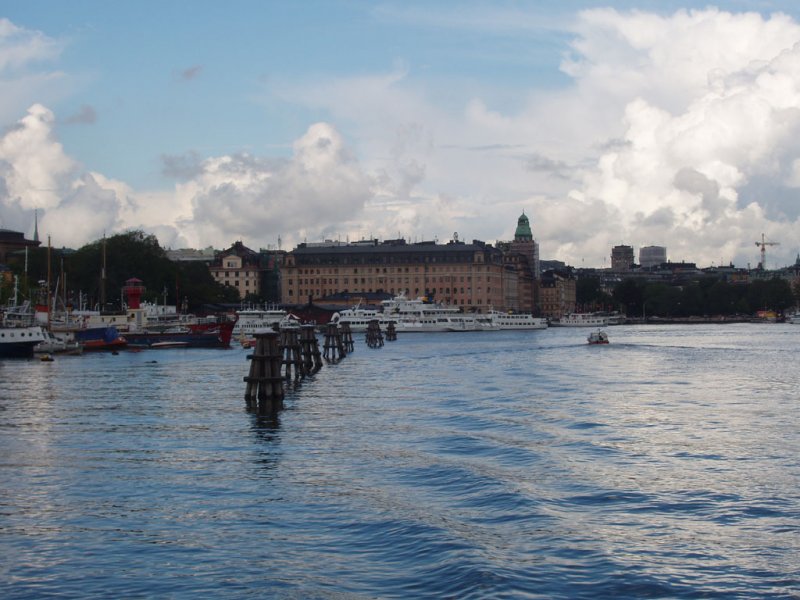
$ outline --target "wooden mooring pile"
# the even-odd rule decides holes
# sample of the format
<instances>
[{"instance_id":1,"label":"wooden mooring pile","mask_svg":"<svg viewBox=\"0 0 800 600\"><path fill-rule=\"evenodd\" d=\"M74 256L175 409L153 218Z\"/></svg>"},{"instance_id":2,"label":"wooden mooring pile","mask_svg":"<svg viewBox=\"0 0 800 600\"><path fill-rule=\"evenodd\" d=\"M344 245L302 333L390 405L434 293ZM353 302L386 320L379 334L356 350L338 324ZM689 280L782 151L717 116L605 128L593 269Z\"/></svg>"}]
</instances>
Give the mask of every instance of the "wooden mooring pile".
<instances>
[{"instance_id":1,"label":"wooden mooring pile","mask_svg":"<svg viewBox=\"0 0 800 600\"><path fill-rule=\"evenodd\" d=\"M282 355L280 344L280 334L276 332L268 332L255 334L255 344L253 354L247 355L247 359L251 361L249 375L243 378L247 384L245 394L245 398L248 409L256 411L262 414L276 411L282 407L284 398L283 377L281 373Z\"/></svg>"},{"instance_id":2,"label":"wooden mooring pile","mask_svg":"<svg viewBox=\"0 0 800 600\"><path fill-rule=\"evenodd\" d=\"M316 337L314 324L301 325L300 342L303 360L303 364L307 374L313 374L319 371L323 367L323 362L317 338Z\"/></svg>"},{"instance_id":3,"label":"wooden mooring pile","mask_svg":"<svg viewBox=\"0 0 800 600\"><path fill-rule=\"evenodd\" d=\"M347 354L339 327L336 323L328 323L325 328L323 348L323 357L326 361L334 363L344 358Z\"/></svg>"},{"instance_id":4,"label":"wooden mooring pile","mask_svg":"<svg viewBox=\"0 0 800 600\"><path fill-rule=\"evenodd\" d=\"M340 332L342 339L342 344L344 348L346 353L352 353L354 350L354 341L353 341L351 328L349 323L342 323L339 327Z\"/></svg>"},{"instance_id":5,"label":"wooden mooring pile","mask_svg":"<svg viewBox=\"0 0 800 600\"><path fill-rule=\"evenodd\" d=\"M369 348L378 348L384 346L384 339L380 327L380 322L376 319L372 319L367 323L366 338L366 342Z\"/></svg>"}]
</instances>

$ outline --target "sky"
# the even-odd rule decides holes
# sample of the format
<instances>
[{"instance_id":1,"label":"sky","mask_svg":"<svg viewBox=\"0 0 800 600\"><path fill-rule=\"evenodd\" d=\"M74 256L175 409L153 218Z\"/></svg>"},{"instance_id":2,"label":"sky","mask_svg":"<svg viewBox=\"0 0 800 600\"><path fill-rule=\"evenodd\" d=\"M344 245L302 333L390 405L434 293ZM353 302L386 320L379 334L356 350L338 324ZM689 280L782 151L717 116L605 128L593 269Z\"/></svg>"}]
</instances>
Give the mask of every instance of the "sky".
<instances>
[{"instance_id":1,"label":"sky","mask_svg":"<svg viewBox=\"0 0 800 600\"><path fill-rule=\"evenodd\" d=\"M756 267L761 257L757 242L766 239L767 269L795 263L800 247L800 2L743 0L711 4L695 2L491 1L212 1L0 0L0 227L33 235L36 213L40 240L75 248L114 233L137 229L154 234L164 248L225 248L240 240L250 247L291 249L305 241L377 239L495 241L512 239L519 215L528 215L542 258L582 267L609 267L612 245L666 246L669 260Z\"/></svg>"}]
</instances>

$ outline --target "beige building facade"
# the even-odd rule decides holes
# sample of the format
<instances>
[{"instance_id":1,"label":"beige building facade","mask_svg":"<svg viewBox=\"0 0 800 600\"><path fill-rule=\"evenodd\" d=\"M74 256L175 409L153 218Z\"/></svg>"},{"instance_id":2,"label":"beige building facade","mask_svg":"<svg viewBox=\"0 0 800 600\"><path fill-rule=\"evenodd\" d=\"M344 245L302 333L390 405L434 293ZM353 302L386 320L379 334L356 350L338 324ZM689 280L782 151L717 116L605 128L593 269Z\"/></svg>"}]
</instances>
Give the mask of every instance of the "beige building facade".
<instances>
[{"instance_id":1,"label":"beige building facade","mask_svg":"<svg viewBox=\"0 0 800 600\"><path fill-rule=\"evenodd\" d=\"M474 239L469 245L456 238L445 244L426 242L410 244L401 239L379 242L375 240L345 244L334 242L315 244L302 244L286 255L281 270L281 301L286 304L320 301L326 297L341 294L352 295L382 293L393 295L403 294L410 298L427 297L435 301L460 307L464 310L484 312L492 308L504 310L512 308L531 311L532 307L507 307L508 298L519 298L519 280L531 271L527 267L521 275L515 268L509 271L502 250Z\"/></svg>"},{"instance_id":2,"label":"beige building facade","mask_svg":"<svg viewBox=\"0 0 800 600\"><path fill-rule=\"evenodd\" d=\"M542 315L551 318L559 318L576 310L576 280L570 274L552 270L543 273L539 285L540 306Z\"/></svg>"},{"instance_id":3,"label":"beige building facade","mask_svg":"<svg viewBox=\"0 0 800 600\"><path fill-rule=\"evenodd\" d=\"M209 267L212 276L217 282L235 288L238 292L241 300L249 294L260 294L263 271L261 265L260 254L244 246L242 242L238 241L230 248L220 253Z\"/></svg>"}]
</instances>

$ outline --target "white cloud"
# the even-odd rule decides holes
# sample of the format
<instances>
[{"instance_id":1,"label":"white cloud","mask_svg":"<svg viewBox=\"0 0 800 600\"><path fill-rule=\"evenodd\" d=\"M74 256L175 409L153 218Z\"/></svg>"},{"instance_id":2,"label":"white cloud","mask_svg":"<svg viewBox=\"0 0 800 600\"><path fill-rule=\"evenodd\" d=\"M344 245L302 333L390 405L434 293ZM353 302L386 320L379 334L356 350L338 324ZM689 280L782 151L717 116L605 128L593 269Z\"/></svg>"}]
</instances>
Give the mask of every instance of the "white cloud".
<instances>
[{"instance_id":1,"label":"white cloud","mask_svg":"<svg viewBox=\"0 0 800 600\"><path fill-rule=\"evenodd\" d=\"M63 72L45 68L46 64L57 59L63 50L63 43L40 32L19 27L7 19L0 17L0 123L10 123L17 119L22 112L33 103L42 102L44 97L59 97L65 93L67 78Z\"/></svg>"},{"instance_id":2,"label":"white cloud","mask_svg":"<svg viewBox=\"0 0 800 600\"><path fill-rule=\"evenodd\" d=\"M71 176L76 167L74 161L64 153L62 146L55 138L52 131L55 119L52 112L43 106L36 104L29 109L26 116L21 119L0 138L0 160L4 164L3 175L7 200L16 202L24 209L55 207L60 201L59 193Z\"/></svg>"},{"instance_id":3,"label":"white cloud","mask_svg":"<svg viewBox=\"0 0 800 600\"><path fill-rule=\"evenodd\" d=\"M62 48L60 43L40 32L28 30L17 26L5 18L0 18L0 71L19 68L35 62L55 59L60 53Z\"/></svg>"},{"instance_id":4,"label":"white cloud","mask_svg":"<svg viewBox=\"0 0 800 600\"><path fill-rule=\"evenodd\" d=\"M371 197L371 180L365 174L338 132L327 123L316 123L294 143L294 155L286 161L265 160L248 155L225 156L204 160L201 172L189 181L178 186L179 204L190 203L192 212L181 224L197 245L215 244L228 245L234 238L250 241L255 245L276 244L279 236L287 243L297 243L306 238L312 240L344 230L346 234L353 221L357 222L365 204Z\"/></svg>"}]
</instances>

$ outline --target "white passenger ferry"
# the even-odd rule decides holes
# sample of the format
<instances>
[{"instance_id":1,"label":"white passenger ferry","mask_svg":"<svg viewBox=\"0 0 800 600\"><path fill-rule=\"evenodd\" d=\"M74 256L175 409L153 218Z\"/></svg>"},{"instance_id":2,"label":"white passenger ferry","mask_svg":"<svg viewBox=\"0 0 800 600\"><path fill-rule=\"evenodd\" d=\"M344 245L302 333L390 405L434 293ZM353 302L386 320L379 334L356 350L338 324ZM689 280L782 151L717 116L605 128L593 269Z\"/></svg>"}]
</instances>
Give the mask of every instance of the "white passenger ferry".
<instances>
[{"instance_id":1,"label":"white passenger ferry","mask_svg":"<svg viewBox=\"0 0 800 600\"><path fill-rule=\"evenodd\" d=\"M284 327L298 323L297 318L283 310L275 308L270 309L248 309L240 310L236 312L238 318L234 326L232 336L237 339L243 337L248 337L258 333L273 331L275 327Z\"/></svg>"},{"instance_id":2,"label":"white passenger ferry","mask_svg":"<svg viewBox=\"0 0 800 600\"><path fill-rule=\"evenodd\" d=\"M452 321L451 317L460 319L467 316L456 307L443 305L439 303L427 302L420 298L414 299L408 299L403 294L388 300L381 301L383 318L386 321L392 320L396 322L396 331L401 332L426 332L464 330L467 325L466 321Z\"/></svg>"},{"instance_id":3,"label":"white passenger ferry","mask_svg":"<svg viewBox=\"0 0 800 600\"><path fill-rule=\"evenodd\" d=\"M548 327L547 319L535 317L530 314L526 314L491 310L486 314L492 323L502 330L527 330L544 329Z\"/></svg>"},{"instance_id":4,"label":"white passenger ferry","mask_svg":"<svg viewBox=\"0 0 800 600\"><path fill-rule=\"evenodd\" d=\"M350 309L344 309L333 314L330 322L338 324L349 324L351 332L366 332L370 321L373 320L378 320L382 329L388 324L388 319L385 319L385 315L379 310L367 308L362 308L359 304Z\"/></svg>"},{"instance_id":5,"label":"white passenger ferry","mask_svg":"<svg viewBox=\"0 0 800 600\"><path fill-rule=\"evenodd\" d=\"M559 319L551 321L550 325L557 327L604 327L609 325L608 317L604 315L600 315L593 313L570 313Z\"/></svg>"}]
</instances>

